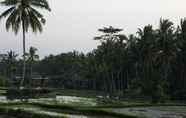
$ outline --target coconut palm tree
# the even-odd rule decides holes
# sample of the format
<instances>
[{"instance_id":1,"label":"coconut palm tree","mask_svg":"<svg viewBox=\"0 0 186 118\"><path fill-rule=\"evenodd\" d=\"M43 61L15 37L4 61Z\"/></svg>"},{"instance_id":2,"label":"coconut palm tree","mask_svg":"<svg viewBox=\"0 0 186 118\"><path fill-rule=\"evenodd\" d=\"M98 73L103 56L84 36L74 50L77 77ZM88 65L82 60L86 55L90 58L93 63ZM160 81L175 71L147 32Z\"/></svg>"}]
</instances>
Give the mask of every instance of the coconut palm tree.
<instances>
[{"instance_id":1,"label":"coconut palm tree","mask_svg":"<svg viewBox=\"0 0 186 118\"><path fill-rule=\"evenodd\" d=\"M100 59L99 58L101 65L100 63L101 71L106 74L103 75L104 81L108 83L108 89L111 94L115 92L116 90L116 84L114 78L115 73L118 72L114 69L115 64L112 60L116 59L115 58L116 43L120 43L119 45L123 43L123 40L125 40L128 38L124 35L117 34L122 31L123 31L123 29L115 28L111 26L108 27L106 27L99 29L98 30L98 31L103 33L103 35L99 36L94 38L94 40L98 40L102 43L100 44L102 45L98 46L97 55Z\"/></svg>"},{"instance_id":2,"label":"coconut palm tree","mask_svg":"<svg viewBox=\"0 0 186 118\"><path fill-rule=\"evenodd\" d=\"M0 3L1 5L9 7L9 8L0 15L0 19L4 18L8 18L6 20L6 28L8 32L10 28L16 34L19 32L20 28L21 27L22 27L23 39L23 71L22 80L20 84L20 87L23 86L24 81L25 77L25 70L26 60L25 55L26 51L25 46L25 33L28 32L28 29L31 28L33 32L42 32L42 25L45 24L45 20L43 16L37 9L38 8L46 10L51 11L51 10L47 1L48 0L5 0L1 2Z\"/></svg>"},{"instance_id":3,"label":"coconut palm tree","mask_svg":"<svg viewBox=\"0 0 186 118\"><path fill-rule=\"evenodd\" d=\"M164 75L164 77L162 78L167 79L168 77L168 72L169 74L171 70L170 63L175 59L177 50L177 45L174 34L174 30L173 23L167 19L160 19L160 24L158 32L159 39L158 43L159 47L159 62L161 63Z\"/></svg>"},{"instance_id":4,"label":"coconut palm tree","mask_svg":"<svg viewBox=\"0 0 186 118\"><path fill-rule=\"evenodd\" d=\"M147 78L151 79L151 77L150 73L152 73L153 67L152 68L156 54L157 49L156 49L155 45L156 47L156 42L155 31L153 29L152 25L148 25L146 26L142 29L138 29L138 30L137 34L139 35L138 38L138 43L140 51L139 63L141 63L143 68L142 70L145 69L144 72L144 76L146 76L142 78L148 77ZM145 72L146 71L148 72Z\"/></svg>"},{"instance_id":5,"label":"coconut palm tree","mask_svg":"<svg viewBox=\"0 0 186 118\"><path fill-rule=\"evenodd\" d=\"M177 61L177 65L176 66L178 71L177 72L181 73L178 75L182 75L180 77L182 81L177 81L175 82L180 82L179 87L184 88L182 89L186 88L186 81L185 76L186 78L185 74L186 76L186 18L182 18L184 19L181 19L180 25L177 30L178 30L178 40L179 44L178 48L179 48ZM174 82L173 85L175 84Z\"/></svg>"}]
</instances>

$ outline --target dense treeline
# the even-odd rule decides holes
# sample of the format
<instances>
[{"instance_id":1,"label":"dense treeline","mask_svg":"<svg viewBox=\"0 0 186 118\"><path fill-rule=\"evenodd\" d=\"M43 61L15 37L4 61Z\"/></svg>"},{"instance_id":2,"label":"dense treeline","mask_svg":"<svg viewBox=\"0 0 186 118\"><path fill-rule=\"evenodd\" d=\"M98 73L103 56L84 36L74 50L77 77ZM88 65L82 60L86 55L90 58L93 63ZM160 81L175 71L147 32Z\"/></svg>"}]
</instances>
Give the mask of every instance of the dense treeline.
<instances>
[{"instance_id":1,"label":"dense treeline","mask_svg":"<svg viewBox=\"0 0 186 118\"><path fill-rule=\"evenodd\" d=\"M87 54L80 53L75 51L67 53L63 53L58 55L50 55L39 61L32 60L28 70L40 73L42 75L47 76L53 80L48 86L53 87L65 88L80 89L86 89L99 91L103 91L112 96L118 95L127 97L134 96L151 98L152 102L163 101L168 99L185 100L186 98L186 19L182 19L180 25L176 27L171 21L164 19L160 19L160 21L158 29L154 29L152 25L145 26L137 31L137 34L127 36L121 33L122 29L107 27L98 30L103 34L94 38L96 40L100 41L100 45L95 49ZM6 71L12 76L12 71Z\"/></svg>"}]
</instances>

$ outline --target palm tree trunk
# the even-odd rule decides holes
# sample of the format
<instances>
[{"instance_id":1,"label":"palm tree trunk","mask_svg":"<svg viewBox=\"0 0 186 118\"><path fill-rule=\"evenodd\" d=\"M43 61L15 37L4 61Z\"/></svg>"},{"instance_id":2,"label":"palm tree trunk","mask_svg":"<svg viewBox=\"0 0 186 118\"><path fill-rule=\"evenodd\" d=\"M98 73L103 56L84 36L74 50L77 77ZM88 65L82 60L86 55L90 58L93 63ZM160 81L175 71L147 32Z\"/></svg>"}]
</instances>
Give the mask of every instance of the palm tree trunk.
<instances>
[{"instance_id":1,"label":"palm tree trunk","mask_svg":"<svg viewBox=\"0 0 186 118\"><path fill-rule=\"evenodd\" d=\"M117 73L117 91L120 91L121 90L120 83L120 69Z\"/></svg>"},{"instance_id":2,"label":"palm tree trunk","mask_svg":"<svg viewBox=\"0 0 186 118\"><path fill-rule=\"evenodd\" d=\"M30 73L29 84L28 82L30 88L31 87L32 88L31 84L32 82L32 77L33 73L32 75L33 71L32 62L31 60L30 67Z\"/></svg>"},{"instance_id":3,"label":"palm tree trunk","mask_svg":"<svg viewBox=\"0 0 186 118\"><path fill-rule=\"evenodd\" d=\"M33 67L32 68L33 62L32 64L33 60L31 60L30 67L30 79L32 79Z\"/></svg>"},{"instance_id":4,"label":"palm tree trunk","mask_svg":"<svg viewBox=\"0 0 186 118\"><path fill-rule=\"evenodd\" d=\"M22 79L20 85L20 87L23 87L24 82L25 78L26 66L26 60L25 55L26 51L25 46L25 29L24 20L22 20L22 24L23 36L23 66Z\"/></svg>"}]
</instances>

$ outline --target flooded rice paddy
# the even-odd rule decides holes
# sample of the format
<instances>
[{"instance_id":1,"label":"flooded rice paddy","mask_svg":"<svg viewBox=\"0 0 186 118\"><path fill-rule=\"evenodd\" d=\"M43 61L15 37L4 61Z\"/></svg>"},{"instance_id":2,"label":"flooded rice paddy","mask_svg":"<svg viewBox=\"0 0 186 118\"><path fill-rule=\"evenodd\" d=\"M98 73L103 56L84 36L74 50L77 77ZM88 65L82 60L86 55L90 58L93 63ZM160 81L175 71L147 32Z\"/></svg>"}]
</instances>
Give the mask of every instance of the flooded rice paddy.
<instances>
[{"instance_id":1,"label":"flooded rice paddy","mask_svg":"<svg viewBox=\"0 0 186 118\"><path fill-rule=\"evenodd\" d=\"M122 113L135 116L139 116L147 118L186 118L186 107L184 106L161 106L157 107L143 107L127 108L119 108L109 109L110 111L118 113Z\"/></svg>"},{"instance_id":2,"label":"flooded rice paddy","mask_svg":"<svg viewBox=\"0 0 186 118\"><path fill-rule=\"evenodd\" d=\"M155 107L139 107L121 108L104 108L101 110L106 110L106 111L124 114L135 116L137 116L147 118L186 118L186 106L157 106ZM56 103L61 104L78 105L83 106L88 106L93 107L99 105L95 98L78 97L74 96L57 96L54 98L45 98L33 99L29 99L28 102L33 103L43 103L52 104ZM43 109L36 107L31 106L29 107L20 106L18 107L14 107L14 109L21 109L37 113L45 114L53 116L63 116L69 118L88 118L88 116L71 114L67 114L54 111L46 110L48 109ZM20 100L7 100L5 96L1 96L0 98L0 102L3 103L20 102Z\"/></svg>"}]
</instances>

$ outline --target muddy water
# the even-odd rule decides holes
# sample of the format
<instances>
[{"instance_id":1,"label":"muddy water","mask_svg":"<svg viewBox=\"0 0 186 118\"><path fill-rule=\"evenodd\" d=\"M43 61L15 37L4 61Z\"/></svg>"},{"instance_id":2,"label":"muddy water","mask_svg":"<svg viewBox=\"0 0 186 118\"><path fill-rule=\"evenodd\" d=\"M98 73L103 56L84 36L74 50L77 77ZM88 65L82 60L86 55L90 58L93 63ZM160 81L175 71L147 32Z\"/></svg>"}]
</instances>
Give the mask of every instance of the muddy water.
<instances>
[{"instance_id":1,"label":"muddy water","mask_svg":"<svg viewBox=\"0 0 186 118\"><path fill-rule=\"evenodd\" d=\"M112 111L114 112L127 114L136 116L140 116L150 118L186 118L186 107L178 106L165 106L161 107L145 107L129 108L121 108L107 109Z\"/></svg>"}]
</instances>

